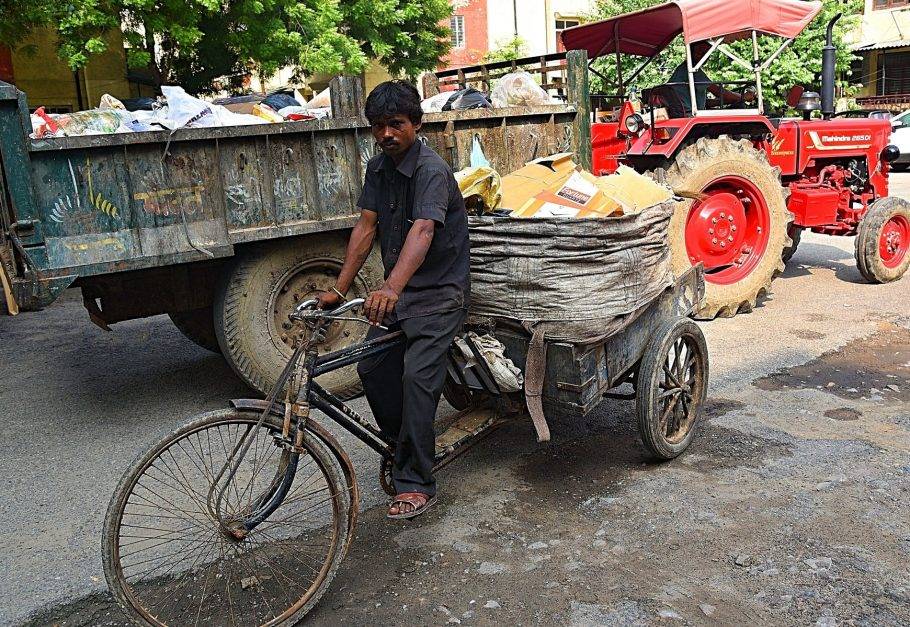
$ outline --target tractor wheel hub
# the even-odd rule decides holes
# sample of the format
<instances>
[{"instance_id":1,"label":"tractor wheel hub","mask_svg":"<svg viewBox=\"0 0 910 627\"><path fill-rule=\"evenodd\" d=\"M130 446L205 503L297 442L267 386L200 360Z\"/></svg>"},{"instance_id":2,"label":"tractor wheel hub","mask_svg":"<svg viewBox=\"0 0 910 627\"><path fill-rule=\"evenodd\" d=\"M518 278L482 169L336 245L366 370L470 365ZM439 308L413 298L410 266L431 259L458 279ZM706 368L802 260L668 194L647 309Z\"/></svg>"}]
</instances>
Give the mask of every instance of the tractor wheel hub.
<instances>
[{"instance_id":1,"label":"tractor wheel hub","mask_svg":"<svg viewBox=\"0 0 910 627\"><path fill-rule=\"evenodd\" d=\"M698 207L690 215L686 230L687 245L692 262L703 261L710 267L731 263L737 256L742 243L743 227L745 223L745 208L743 202L736 194L728 192L711 194L707 199L699 203Z\"/></svg>"}]
</instances>

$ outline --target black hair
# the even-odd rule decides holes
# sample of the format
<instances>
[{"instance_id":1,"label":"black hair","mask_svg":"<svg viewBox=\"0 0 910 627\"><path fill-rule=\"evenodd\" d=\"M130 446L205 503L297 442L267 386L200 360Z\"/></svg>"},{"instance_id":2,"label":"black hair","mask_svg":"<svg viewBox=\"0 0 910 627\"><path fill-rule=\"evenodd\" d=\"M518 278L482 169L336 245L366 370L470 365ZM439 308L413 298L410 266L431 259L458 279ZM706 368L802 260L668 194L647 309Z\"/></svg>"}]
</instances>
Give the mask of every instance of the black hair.
<instances>
[{"instance_id":1,"label":"black hair","mask_svg":"<svg viewBox=\"0 0 910 627\"><path fill-rule=\"evenodd\" d=\"M372 90L366 100L365 107L365 115L371 123L380 118L399 114L407 116L413 124L421 123L423 112L421 106L421 100L417 89L409 82L397 79L381 83Z\"/></svg>"}]
</instances>

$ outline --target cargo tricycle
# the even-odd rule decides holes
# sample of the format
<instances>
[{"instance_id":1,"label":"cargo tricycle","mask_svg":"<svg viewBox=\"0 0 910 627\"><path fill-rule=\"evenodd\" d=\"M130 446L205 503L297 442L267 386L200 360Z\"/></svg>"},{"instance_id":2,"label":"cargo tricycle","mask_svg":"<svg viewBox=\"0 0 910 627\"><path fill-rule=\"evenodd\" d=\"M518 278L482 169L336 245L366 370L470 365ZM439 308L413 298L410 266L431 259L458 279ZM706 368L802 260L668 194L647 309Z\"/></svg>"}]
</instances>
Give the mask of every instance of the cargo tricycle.
<instances>
[{"instance_id":1,"label":"cargo tricycle","mask_svg":"<svg viewBox=\"0 0 910 627\"><path fill-rule=\"evenodd\" d=\"M364 417L315 381L317 376L387 351L405 341L400 332L321 355L320 342L332 326L348 320L366 321L353 315L364 299L354 299L332 311L316 310L314 299L302 303L289 315L297 347L266 400L233 400L228 409L201 414L142 453L119 482L106 515L103 542L105 576L114 596L133 621L143 625L188 624L272 625L296 622L310 611L326 591L352 541L359 508L359 490L353 464L336 438L312 414L315 409L358 438L379 455L381 480L385 488L395 445ZM701 329L688 317L704 297L703 268L696 265L625 322L621 330L590 346L556 342L548 346L542 397L548 414L585 415L605 396L635 400L639 431L645 447L657 459L671 459L686 449L695 434L708 383L708 355ZM503 392L471 334L491 334L505 346L507 357L524 369L531 335L520 326L469 319L462 339L476 358L467 360L463 350L451 350L446 397L460 409L437 438L436 469L442 468L490 433L525 416L521 394Z\"/></svg>"}]
</instances>

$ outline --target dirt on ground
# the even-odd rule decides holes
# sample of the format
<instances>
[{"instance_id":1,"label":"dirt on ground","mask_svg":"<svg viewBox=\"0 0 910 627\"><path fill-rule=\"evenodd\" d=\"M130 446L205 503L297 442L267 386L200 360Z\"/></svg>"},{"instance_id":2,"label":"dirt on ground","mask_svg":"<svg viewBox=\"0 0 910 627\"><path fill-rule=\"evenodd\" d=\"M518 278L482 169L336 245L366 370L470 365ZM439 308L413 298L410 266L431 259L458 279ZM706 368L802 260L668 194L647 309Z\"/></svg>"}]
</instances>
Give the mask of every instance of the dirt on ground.
<instances>
[{"instance_id":1,"label":"dirt on ground","mask_svg":"<svg viewBox=\"0 0 910 627\"><path fill-rule=\"evenodd\" d=\"M356 540L328 593L304 622L315 625L399 623L410 624L534 624L611 625L715 623L900 625L910 621L910 323L880 322L877 331L801 365L771 373L744 386L725 385L708 400L700 430L688 452L672 462L654 464L647 457L635 431L631 405L609 400L588 420L551 420L554 440L547 445L536 445L530 423L512 424L442 472L440 504L415 522L389 522L381 505L362 513ZM98 594L33 618L31 625L118 625L127 623L108 595ZM372 488L375 479L361 476L361 481Z\"/></svg>"}]
</instances>

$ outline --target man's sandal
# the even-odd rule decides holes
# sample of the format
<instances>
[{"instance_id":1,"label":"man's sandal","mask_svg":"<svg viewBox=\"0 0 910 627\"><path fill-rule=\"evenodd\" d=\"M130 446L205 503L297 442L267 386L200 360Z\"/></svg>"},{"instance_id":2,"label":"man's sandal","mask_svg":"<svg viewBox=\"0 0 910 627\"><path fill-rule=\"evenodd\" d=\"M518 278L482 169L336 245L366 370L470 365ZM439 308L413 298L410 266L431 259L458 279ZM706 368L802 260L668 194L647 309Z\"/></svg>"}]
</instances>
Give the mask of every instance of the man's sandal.
<instances>
[{"instance_id":1,"label":"man's sandal","mask_svg":"<svg viewBox=\"0 0 910 627\"><path fill-rule=\"evenodd\" d=\"M391 519L409 519L419 516L436 503L437 499L435 495L431 497L423 493L415 492L398 494L394 499L390 505L387 517ZM402 511L402 505L410 506L409 511ZM397 507L399 513L392 513L392 509Z\"/></svg>"}]
</instances>

